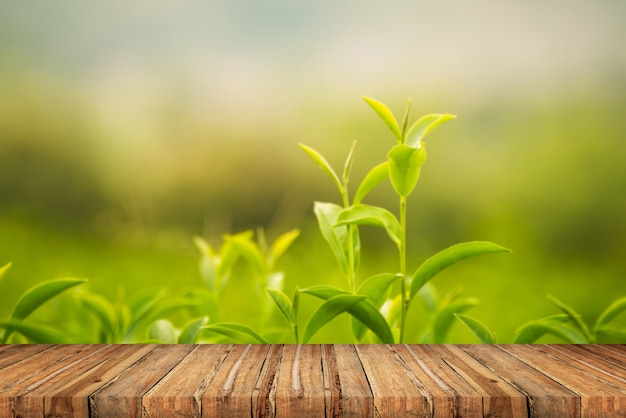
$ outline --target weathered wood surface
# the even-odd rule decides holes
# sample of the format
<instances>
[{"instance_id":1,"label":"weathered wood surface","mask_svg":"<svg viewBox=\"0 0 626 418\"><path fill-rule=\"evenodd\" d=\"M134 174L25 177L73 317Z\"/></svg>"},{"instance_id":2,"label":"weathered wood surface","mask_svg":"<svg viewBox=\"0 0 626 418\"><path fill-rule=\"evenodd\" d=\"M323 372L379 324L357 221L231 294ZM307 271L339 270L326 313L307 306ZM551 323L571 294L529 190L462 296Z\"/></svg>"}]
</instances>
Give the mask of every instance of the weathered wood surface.
<instances>
[{"instance_id":1,"label":"weathered wood surface","mask_svg":"<svg viewBox=\"0 0 626 418\"><path fill-rule=\"evenodd\" d=\"M57 345L0 345L0 417L326 417L626 417L626 345Z\"/></svg>"}]
</instances>

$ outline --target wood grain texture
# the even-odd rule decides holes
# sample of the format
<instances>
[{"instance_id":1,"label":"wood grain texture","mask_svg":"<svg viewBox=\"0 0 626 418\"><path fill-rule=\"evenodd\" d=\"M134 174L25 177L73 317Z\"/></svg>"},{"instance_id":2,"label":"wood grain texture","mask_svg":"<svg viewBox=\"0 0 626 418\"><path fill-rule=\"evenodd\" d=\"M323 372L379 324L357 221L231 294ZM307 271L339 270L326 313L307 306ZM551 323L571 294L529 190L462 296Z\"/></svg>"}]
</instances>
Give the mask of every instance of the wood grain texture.
<instances>
[{"instance_id":1,"label":"wood grain texture","mask_svg":"<svg viewBox=\"0 0 626 418\"><path fill-rule=\"evenodd\" d=\"M626 346L621 345L69 345L0 345L0 417L146 417L446 417L626 417Z\"/></svg>"}]
</instances>

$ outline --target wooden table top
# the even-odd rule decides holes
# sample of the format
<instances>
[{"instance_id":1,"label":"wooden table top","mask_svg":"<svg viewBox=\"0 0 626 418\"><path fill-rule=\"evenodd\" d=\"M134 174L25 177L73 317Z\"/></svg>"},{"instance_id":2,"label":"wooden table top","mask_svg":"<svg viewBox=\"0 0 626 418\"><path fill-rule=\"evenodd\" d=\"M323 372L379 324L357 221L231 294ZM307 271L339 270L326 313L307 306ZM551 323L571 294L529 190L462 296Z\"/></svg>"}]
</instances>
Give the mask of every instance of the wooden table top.
<instances>
[{"instance_id":1,"label":"wooden table top","mask_svg":"<svg viewBox=\"0 0 626 418\"><path fill-rule=\"evenodd\" d=\"M0 345L0 417L247 417L251 416L308 417L341 416L362 417L626 417L626 346L618 345Z\"/></svg>"}]
</instances>

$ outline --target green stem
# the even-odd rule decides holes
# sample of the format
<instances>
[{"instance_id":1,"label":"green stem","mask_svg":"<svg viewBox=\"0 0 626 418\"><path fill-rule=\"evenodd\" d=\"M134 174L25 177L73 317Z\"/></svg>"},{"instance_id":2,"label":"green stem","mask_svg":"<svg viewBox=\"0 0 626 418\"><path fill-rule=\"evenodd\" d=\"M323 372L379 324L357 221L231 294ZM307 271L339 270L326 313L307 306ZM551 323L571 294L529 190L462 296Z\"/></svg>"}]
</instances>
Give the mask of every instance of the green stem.
<instances>
[{"instance_id":1,"label":"green stem","mask_svg":"<svg viewBox=\"0 0 626 418\"><path fill-rule=\"evenodd\" d=\"M350 223L347 227L347 235L348 257L349 269L347 278L349 287L351 289L352 293L356 293L356 282L355 284L356 273L354 269L354 259L355 261L354 246L353 235L355 226ZM347 189L347 183L344 186L344 193L342 193L343 203L345 209L350 207Z\"/></svg>"},{"instance_id":2,"label":"green stem","mask_svg":"<svg viewBox=\"0 0 626 418\"><path fill-rule=\"evenodd\" d=\"M400 272L402 276L401 287L401 312L400 335L399 343L402 344L404 339L404 333L406 318L408 304L406 298L406 196L400 196L400 217L401 229L400 246L399 250L400 254Z\"/></svg>"},{"instance_id":3,"label":"green stem","mask_svg":"<svg viewBox=\"0 0 626 418\"><path fill-rule=\"evenodd\" d=\"M299 344L298 326L297 324L296 324L294 324L293 327L294 333L296 344Z\"/></svg>"}]
</instances>

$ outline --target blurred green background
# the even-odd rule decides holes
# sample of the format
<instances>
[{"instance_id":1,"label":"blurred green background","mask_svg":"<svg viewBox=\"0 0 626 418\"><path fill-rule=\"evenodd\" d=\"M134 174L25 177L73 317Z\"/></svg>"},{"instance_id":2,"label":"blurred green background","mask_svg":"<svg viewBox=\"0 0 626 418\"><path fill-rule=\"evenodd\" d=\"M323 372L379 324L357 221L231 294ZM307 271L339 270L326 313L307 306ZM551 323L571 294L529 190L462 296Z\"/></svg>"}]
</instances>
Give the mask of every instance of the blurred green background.
<instances>
[{"instance_id":1,"label":"blurred green background","mask_svg":"<svg viewBox=\"0 0 626 418\"><path fill-rule=\"evenodd\" d=\"M443 292L463 283L465 295L476 296L483 303L468 312L496 331L499 341L508 342L520 324L557 311L546 299L548 292L576 308L591 322L609 302L626 294L626 3L618 1L477 2L359 1L119 1L0 2L0 264L14 263L0 284L0 318L6 318L19 295L34 282L68 276L90 278L89 288L112 299L150 287L168 287L173 293L185 286L202 286L193 235L219 246L221 235L264 226L270 239L294 227L303 232L282 262L288 294L299 284L345 284L315 225L311 206L315 200L338 202L339 197L331 182L297 146L301 141L321 152L339 168L353 140L358 140L353 176L359 180L374 165L383 161L394 139L360 97L364 94L382 101L401 116L408 96L413 98L413 117L429 113L453 113L458 119L438 129L428 140L429 157L416 192L409 202L409 271L431 254L461 240L491 240L514 250L514 254L482 257L445 272L435 283ZM394 249L381 231L365 229L362 275L398 270ZM319 333L317 341L345 341L345 317ZM386 183L368 201L397 210L392 189ZM245 322L255 312L246 303L230 305L231 319ZM63 306L62 298L39 314L52 319ZM454 342L474 341L459 324Z\"/></svg>"}]
</instances>

